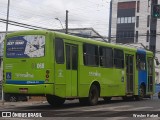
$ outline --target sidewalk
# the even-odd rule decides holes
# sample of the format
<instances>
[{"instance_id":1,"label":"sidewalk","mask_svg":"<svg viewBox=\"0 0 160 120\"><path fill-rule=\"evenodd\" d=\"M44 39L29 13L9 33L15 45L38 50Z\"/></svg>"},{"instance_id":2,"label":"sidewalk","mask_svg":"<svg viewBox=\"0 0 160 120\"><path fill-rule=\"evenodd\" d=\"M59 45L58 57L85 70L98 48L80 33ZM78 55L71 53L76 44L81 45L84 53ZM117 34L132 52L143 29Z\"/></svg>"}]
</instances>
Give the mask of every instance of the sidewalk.
<instances>
[{"instance_id":1,"label":"sidewalk","mask_svg":"<svg viewBox=\"0 0 160 120\"><path fill-rule=\"evenodd\" d=\"M22 106L29 106L39 104L43 104L48 102L46 101L27 101L23 102L25 101L11 102L3 102L1 99L0 102L0 107L3 108L9 107L13 107L17 106L15 107Z\"/></svg>"}]
</instances>

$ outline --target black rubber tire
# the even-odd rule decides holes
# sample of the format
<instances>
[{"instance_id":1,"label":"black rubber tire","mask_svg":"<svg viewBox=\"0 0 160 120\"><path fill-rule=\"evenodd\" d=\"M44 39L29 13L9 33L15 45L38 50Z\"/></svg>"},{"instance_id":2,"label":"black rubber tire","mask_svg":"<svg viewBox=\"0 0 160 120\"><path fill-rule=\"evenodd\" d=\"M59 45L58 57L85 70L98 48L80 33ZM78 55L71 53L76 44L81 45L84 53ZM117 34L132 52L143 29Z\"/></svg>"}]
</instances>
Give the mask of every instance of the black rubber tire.
<instances>
[{"instance_id":1,"label":"black rubber tire","mask_svg":"<svg viewBox=\"0 0 160 120\"><path fill-rule=\"evenodd\" d=\"M88 99L88 104L94 106L92 105L96 105L98 102L99 94L99 90L96 85L92 85L90 88Z\"/></svg>"},{"instance_id":2,"label":"black rubber tire","mask_svg":"<svg viewBox=\"0 0 160 120\"><path fill-rule=\"evenodd\" d=\"M64 104L65 100L66 99L55 96L51 95L47 95L46 98L48 102L51 106L56 107L60 106Z\"/></svg>"}]
</instances>

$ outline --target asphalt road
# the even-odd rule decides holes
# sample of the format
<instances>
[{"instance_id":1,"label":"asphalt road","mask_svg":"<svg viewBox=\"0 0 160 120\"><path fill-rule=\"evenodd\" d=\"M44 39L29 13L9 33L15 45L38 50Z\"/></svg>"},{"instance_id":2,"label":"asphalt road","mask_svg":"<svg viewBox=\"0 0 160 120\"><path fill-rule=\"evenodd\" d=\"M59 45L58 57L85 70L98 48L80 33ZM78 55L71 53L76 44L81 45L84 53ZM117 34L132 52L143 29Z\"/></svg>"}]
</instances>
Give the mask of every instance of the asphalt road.
<instances>
[{"instance_id":1,"label":"asphalt road","mask_svg":"<svg viewBox=\"0 0 160 120\"><path fill-rule=\"evenodd\" d=\"M153 99L145 99L141 101L124 101L120 99L119 100L115 99L107 103L105 103L101 98L97 106L83 106L79 104L78 100L66 101L64 105L61 107L55 108L50 106L46 101L32 102L10 102L6 103L0 107L1 114L1 116L3 111L11 112L12 116L13 117L1 117L0 119L4 119L9 120L9 119L13 120L25 119L23 120L34 119L40 120L38 119L44 119L48 120L53 119L59 120L60 119L67 120L67 119L71 120L74 119L78 120L84 118L82 119L98 120L102 119L113 120L133 120L137 119L142 120L142 119L149 120L159 120L160 118L160 100L155 97L151 98Z\"/></svg>"}]
</instances>

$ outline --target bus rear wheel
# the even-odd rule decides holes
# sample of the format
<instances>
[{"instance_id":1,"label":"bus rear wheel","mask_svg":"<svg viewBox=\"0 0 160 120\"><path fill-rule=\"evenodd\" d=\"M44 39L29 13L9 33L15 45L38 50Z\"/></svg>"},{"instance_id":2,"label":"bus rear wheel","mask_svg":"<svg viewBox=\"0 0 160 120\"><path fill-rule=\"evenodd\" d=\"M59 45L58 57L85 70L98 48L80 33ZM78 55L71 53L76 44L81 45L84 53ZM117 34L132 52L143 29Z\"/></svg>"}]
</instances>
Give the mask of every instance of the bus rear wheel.
<instances>
[{"instance_id":1,"label":"bus rear wheel","mask_svg":"<svg viewBox=\"0 0 160 120\"><path fill-rule=\"evenodd\" d=\"M47 95L46 98L48 102L51 106L56 107L63 105L63 103L66 101L64 100L66 99L62 98L52 95Z\"/></svg>"},{"instance_id":2,"label":"bus rear wheel","mask_svg":"<svg viewBox=\"0 0 160 120\"><path fill-rule=\"evenodd\" d=\"M89 92L88 101L89 105L96 105L98 102L99 95L99 91L96 85L92 85Z\"/></svg>"}]
</instances>

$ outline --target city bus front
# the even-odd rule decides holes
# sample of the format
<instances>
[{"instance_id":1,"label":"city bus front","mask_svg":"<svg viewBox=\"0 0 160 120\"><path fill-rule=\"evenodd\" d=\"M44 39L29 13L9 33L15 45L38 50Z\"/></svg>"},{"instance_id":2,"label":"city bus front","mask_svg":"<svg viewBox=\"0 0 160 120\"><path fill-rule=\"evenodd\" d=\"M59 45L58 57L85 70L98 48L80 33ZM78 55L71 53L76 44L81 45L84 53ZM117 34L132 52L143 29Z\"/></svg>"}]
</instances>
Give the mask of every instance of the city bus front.
<instances>
[{"instance_id":1,"label":"city bus front","mask_svg":"<svg viewBox=\"0 0 160 120\"><path fill-rule=\"evenodd\" d=\"M53 81L50 80L51 74L51 70L53 66L49 65L49 58L53 56L49 56L50 52L47 48L48 48L49 42L46 41L48 32L39 32L41 33L35 32L19 32L17 33L13 33L9 34L5 40L4 49L4 66L3 64L4 74L3 89L5 93L14 94L19 94L36 95L53 94L53 85Z\"/></svg>"}]
</instances>

